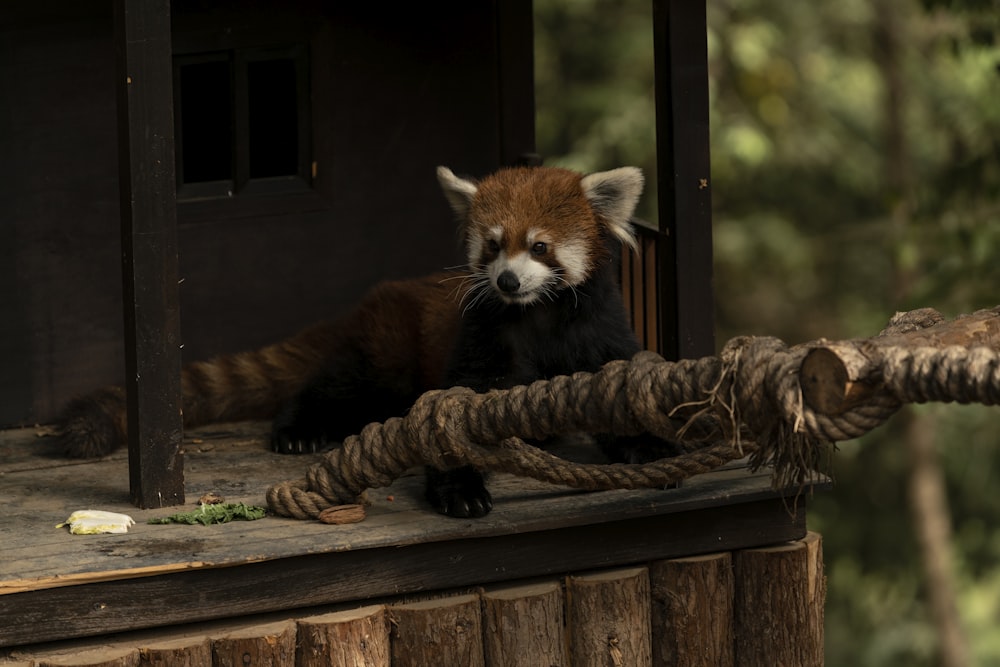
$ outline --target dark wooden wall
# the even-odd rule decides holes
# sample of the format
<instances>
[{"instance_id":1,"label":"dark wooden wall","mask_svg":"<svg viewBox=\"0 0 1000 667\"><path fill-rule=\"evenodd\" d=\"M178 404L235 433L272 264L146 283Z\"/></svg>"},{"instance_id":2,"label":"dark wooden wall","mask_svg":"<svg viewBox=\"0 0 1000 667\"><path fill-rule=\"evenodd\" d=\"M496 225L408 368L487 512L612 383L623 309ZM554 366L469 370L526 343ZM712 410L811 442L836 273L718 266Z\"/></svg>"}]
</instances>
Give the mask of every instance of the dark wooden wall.
<instances>
[{"instance_id":1,"label":"dark wooden wall","mask_svg":"<svg viewBox=\"0 0 1000 667\"><path fill-rule=\"evenodd\" d=\"M188 54L247 45L307 44L309 54L311 105L310 143L316 178L303 191L179 202L178 207L182 339L185 361L271 342L319 318L342 312L377 279L423 274L462 261L450 214L437 188L433 167L443 163L460 172L480 176L534 148L529 2L447 2L392 5L295 0L283 2L174 0L174 54ZM0 356L0 426L47 421L70 396L102 384L119 383L123 372L121 279L111 3L45 0L6 10L0 22Z\"/></svg>"}]
</instances>

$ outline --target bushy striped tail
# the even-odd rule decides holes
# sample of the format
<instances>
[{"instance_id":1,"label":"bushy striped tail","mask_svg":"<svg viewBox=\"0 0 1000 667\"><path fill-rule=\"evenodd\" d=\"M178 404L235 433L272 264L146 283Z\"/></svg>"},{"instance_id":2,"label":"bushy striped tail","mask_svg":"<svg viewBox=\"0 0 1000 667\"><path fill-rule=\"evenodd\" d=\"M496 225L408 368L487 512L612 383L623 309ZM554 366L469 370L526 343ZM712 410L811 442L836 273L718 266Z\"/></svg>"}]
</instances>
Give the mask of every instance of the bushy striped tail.
<instances>
[{"instance_id":1,"label":"bushy striped tail","mask_svg":"<svg viewBox=\"0 0 1000 667\"><path fill-rule=\"evenodd\" d=\"M120 387L106 387L70 401L55 423L57 434L57 447L66 456L76 458L92 458L107 455L124 444L127 438L126 409L125 391Z\"/></svg>"},{"instance_id":2,"label":"bushy striped tail","mask_svg":"<svg viewBox=\"0 0 1000 667\"><path fill-rule=\"evenodd\" d=\"M182 368L182 403L185 428L220 422L270 418L295 394L336 348L339 342L338 327L325 323L307 329L291 338L262 348L190 363ZM127 440L126 398L122 387L106 387L75 399L68 404L56 421L57 446L67 457L92 458L107 455L123 446Z\"/></svg>"}]
</instances>

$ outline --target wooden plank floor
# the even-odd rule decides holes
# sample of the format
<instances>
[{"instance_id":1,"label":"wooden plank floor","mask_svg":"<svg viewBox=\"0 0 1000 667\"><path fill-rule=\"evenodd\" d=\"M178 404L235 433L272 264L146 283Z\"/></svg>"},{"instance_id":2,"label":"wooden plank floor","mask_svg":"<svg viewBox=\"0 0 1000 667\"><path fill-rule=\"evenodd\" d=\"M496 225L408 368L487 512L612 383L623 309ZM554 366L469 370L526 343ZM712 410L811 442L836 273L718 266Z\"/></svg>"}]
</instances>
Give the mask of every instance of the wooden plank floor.
<instances>
[{"instance_id":1,"label":"wooden plank floor","mask_svg":"<svg viewBox=\"0 0 1000 667\"><path fill-rule=\"evenodd\" d=\"M484 519L463 520L437 516L422 501L420 475L406 475L388 488L369 491L369 517L362 523L334 526L275 517L213 526L151 525L146 521L191 507L138 510L128 503L128 469L124 453L88 463L53 456L50 441L40 429L0 430L0 647L186 622L534 576L799 539L806 531L801 499L797 510L771 488L768 473L751 474L737 466L697 477L678 489L585 493L500 475L491 482L497 508ZM265 449L266 424L242 423L195 430L185 437L186 494L191 506L203 493L218 492L228 501L264 505L264 490L273 483L301 476L317 456L292 457L274 454ZM137 521L128 534L77 536L55 526L79 508L127 512Z\"/></svg>"}]
</instances>

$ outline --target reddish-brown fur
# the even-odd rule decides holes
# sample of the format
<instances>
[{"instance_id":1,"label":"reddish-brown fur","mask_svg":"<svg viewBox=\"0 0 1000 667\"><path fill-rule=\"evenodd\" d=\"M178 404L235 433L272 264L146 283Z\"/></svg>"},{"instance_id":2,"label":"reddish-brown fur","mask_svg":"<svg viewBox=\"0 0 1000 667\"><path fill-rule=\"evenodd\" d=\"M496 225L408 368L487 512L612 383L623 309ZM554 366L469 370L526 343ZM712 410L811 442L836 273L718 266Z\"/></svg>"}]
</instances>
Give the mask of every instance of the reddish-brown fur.
<instances>
[{"instance_id":1,"label":"reddish-brown fur","mask_svg":"<svg viewBox=\"0 0 1000 667\"><path fill-rule=\"evenodd\" d=\"M554 236L556 240L579 239L586 242L588 254L596 259L604 253L603 241L593 210L581 191L579 174L568 170L547 167L544 171L525 169L504 169L480 183L475 201L470 208L469 219L480 226L498 224L504 227L507 238L520 243L529 228L537 227ZM507 249L528 251L527 247Z\"/></svg>"},{"instance_id":2,"label":"reddish-brown fur","mask_svg":"<svg viewBox=\"0 0 1000 667\"><path fill-rule=\"evenodd\" d=\"M338 429L355 427L348 417L326 430L327 406L337 403L345 416L363 417L372 403L386 403L385 410L404 409L422 392L445 385L465 312L488 291L495 291L483 277L483 266L490 260L484 247L500 227L506 259L532 253L528 267L538 275L556 275L562 283L544 287L542 303L551 304L556 292L568 284L574 288L610 262L607 240L612 237L629 244L633 241L627 219L641 190L641 173L634 169L630 193L619 192L622 169L607 182L599 174L588 190L579 173L551 168L503 169L475 184L438 172L446 195L460 219L471 264L469 274L437 274L413 280L384 282L372 288L354 311L340 319L315 325L281 342L258 349L186 364L182 370L182 402L185 428L220 421L276 418L272 446L281 451L303 451L302 444L319 445ZM125 399L121 388L105 388L70 403L57 423L62 449L69 456L86 457L105 455L126 442ZM528 230L535 230L552 250L533 254ZM473 324L482 335L496 326L483 311ZM486 386L496 378L468 378L458 372L463 381ZM608 302L609 322L619 320L618 304ZM569 283L574 273L559 262L571 257L579 280ZM370 416L381 420L393 415L378 413Z\"/></svg>"},{"instance_id":3,"label":"reddish-brown fur","mask_svg":"<svg viewBox=\"0 0 1000 667\"><path fill-rule=\"evenodd\" d=\"M454 280L463 274L441 273L415 279L379 283L366 294L356 310L342 318L314 325L283 341L258 349L186 364L182 369L182 402L185 428L216 422L273 418L281 407L289 402L324 362L350 345L359 345L403 383L412 383L418 392L441 386L446 360L458 330L459 308ZM61 448L70 457L90 457L106 455L126 442L125 394L120 387L109 387L80 398L68 405L57 424Z\"/></svg>"}]
</instances>

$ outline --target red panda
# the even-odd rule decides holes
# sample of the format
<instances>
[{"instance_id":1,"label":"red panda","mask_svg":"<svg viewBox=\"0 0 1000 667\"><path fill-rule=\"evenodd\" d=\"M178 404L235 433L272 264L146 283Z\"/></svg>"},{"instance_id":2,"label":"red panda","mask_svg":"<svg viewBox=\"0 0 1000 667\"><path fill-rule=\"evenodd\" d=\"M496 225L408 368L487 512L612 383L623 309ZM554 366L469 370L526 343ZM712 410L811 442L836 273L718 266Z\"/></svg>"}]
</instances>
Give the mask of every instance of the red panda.
<instances>
[{"instance_id":1,"label":"red panda","mask_svg":"<svg viewBox=\"0 0 1000 667\"><path fill-rule=\"evenodd\" d=\"M271 447L281 453L311 452L361 430L367 423L403 414L424 390L460 385L479 391L508 387L579 371L595 371L607 361L631 357L640 348L628 322L617 278L617 259L622 245L635 248L636 242L630 220L643 187L642 171L631 166L584 176L561 168L523 167L503 169L477 182L439 166L436 176L457 219L468 262L463 271L445 272L411 280L383 282L370 289L353 312L340 319L315 325L284 341L256 350L186 364L182 370L182 402L185 427L221 421L273 418ZM70 402L56 424L61 448L70 457L104 456L125 442L125 402L121 388L108 388ZM493 507L481 472L470 469L441 471L428 468L426 498L436 510L452 516L483 516Z\"/></svg>"}]
</instances>

